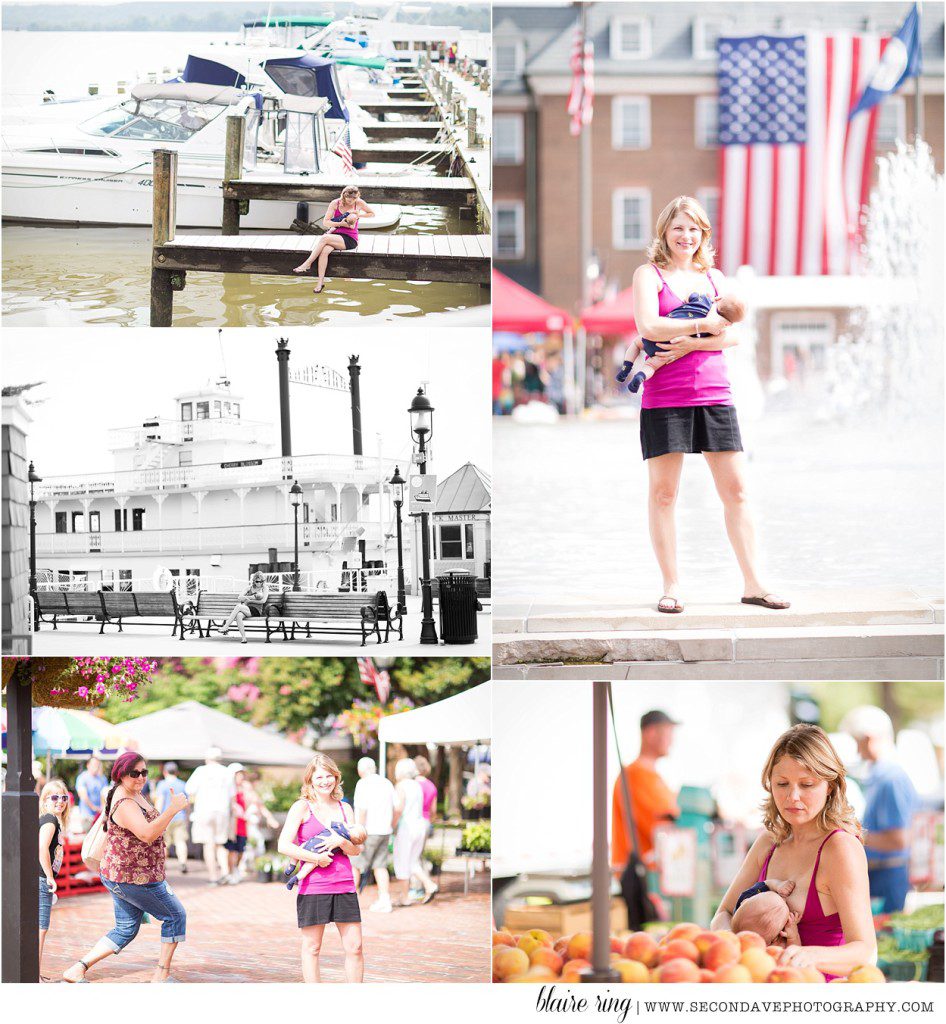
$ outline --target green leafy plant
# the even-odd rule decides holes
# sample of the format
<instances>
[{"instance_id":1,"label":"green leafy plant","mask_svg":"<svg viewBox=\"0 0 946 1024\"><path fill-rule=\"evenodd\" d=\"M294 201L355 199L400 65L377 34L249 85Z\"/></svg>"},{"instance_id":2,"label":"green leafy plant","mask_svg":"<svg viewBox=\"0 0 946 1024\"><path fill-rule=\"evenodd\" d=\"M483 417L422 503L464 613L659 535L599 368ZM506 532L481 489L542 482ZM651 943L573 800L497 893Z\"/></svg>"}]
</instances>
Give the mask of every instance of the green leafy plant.
<instances>
[{"instance_id":1,"label":"green leafy plant","mask_svg":"<svg viewBox=\"0 0 946 1024\"><path fill-rule=\"evenodd\" d=\"M473 852L491 852L491 824L484 822L478 822L466 826L462 835L461 848Z\"/></svg>"}]
</instances>

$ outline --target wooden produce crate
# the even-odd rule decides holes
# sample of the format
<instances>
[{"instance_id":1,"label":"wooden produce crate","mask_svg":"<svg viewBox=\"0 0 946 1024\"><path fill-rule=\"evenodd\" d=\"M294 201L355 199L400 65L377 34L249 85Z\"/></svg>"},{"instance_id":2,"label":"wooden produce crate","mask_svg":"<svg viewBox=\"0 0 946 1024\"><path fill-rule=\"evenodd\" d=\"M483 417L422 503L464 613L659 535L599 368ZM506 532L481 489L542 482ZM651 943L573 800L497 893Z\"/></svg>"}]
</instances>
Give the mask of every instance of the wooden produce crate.
<instances>
[{"instance_id":1,"label":"wooden produce crate","mask_svg":"<svg viewBox=\"0 0 946 1024\"><path fill-rule=\"evenodd\" d=\"M107 891L102 884L98 875L94 875L94 881L89 882L83 879L77 879L77 874L89 872L82 859L81 854L82 842L71 842L65 839L63 864L59 874L56 879L57 885L57 896L61 899L92 892Z\"/></svg>"},{"instance_id":2,"label":"wooden produce crate","mask_svg":"<svg viewBox=\"0 0 946 1024\"><path fill-rule=\"evenodd\" d=\"M506 908L503 926L513 932L524 932L534 928L544 930L556 937L582 931L592 931L592 912L590 900L568 904L542 905L511 904ZM624 900L613 896L610 911L610 929L613 934L627 929L627 912Z\"/></svg>"}]
</instances>

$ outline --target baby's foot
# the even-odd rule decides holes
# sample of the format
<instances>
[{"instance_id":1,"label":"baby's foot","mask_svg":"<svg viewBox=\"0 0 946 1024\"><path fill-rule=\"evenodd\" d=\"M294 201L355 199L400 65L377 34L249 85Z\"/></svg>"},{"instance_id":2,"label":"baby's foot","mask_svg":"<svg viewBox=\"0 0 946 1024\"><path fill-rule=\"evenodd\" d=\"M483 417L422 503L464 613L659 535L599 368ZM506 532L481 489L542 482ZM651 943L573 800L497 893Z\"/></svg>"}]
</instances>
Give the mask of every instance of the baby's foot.
<instances>
[{"instance_id":1,"label":"baby's foot","mask_svg":"<svg viewBox=\"0 0 946 1024\"><path fill-rule=\"evenodd\" d=\"M621 368L616 375L616 379L619 383L623 383L626 379L633 367L633 363L631 361L625 360Z\"/></svg>"},{"instance_id":2,"label":"baby's foot","mask_svg":"<svg viewBox=\"0 0 946 1024\"><path fill-rule=\"evenodd\" d=\"M627 387L627 390L633 393L637 393L646 379L644 372L638 372L633 377Z\"/></svg>"}]
</instances>

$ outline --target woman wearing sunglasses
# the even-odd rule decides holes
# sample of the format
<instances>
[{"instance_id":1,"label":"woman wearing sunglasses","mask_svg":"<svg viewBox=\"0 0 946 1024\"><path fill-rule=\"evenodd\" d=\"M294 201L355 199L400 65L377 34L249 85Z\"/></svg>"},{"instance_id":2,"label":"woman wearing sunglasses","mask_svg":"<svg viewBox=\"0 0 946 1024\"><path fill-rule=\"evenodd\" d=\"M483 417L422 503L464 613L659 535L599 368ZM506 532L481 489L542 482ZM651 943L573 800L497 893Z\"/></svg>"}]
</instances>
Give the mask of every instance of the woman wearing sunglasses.
<instances>
[{"instance_id":1,"label":"woman wearing sunglasses","mask_svg":"<svg viewBox=\"0 0 946 1024\"><path fill-rule=\"evenodd\" d=\"M164 833L176 814L187 807L189 801L183 792L173 794L165 811L160 814L142 795L148 774L145 760L136 752L126 752L115 760L111 774L113 785L108 792L104 807L106 839L100 869L102 883L112 895L116 926L62 976L66 982L83 982L90 967L107 956L120 953L136 936L145 913L162 922L161 934L162 942L158 963L150 980L154 982L169 982L171 961L178 943L185 940L186 916L184 908L165 881L165 850Z\"/></svg>"},{"instance_id":2,"label":"woman wearing sunglasses","mask_svg":"<svg viewBox=\"0 0 946 1024\"><path fill-rule=\"evenodd\" d=\"M39 954L40 980L44 982L50 980L42 975L42 961L45 939L50 924L51 910L57 886L55 878L61 868L63 859L63 835L66 830L70 809L70 798L65 784L60 779L52 779L42 787L39 803L40 816L39 821Z\"/></svg>"}]
</instances>

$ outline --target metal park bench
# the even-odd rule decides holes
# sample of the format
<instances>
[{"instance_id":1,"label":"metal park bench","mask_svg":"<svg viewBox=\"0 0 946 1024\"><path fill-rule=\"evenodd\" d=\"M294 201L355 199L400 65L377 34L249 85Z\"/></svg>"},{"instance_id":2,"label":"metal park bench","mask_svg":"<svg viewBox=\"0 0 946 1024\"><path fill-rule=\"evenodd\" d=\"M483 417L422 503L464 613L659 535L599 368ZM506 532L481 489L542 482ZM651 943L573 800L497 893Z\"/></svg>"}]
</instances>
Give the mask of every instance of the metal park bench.
<instances>
[{"instance_id":1,"label":"metal park bench","mask_svg":"<svg viewBox=\"0 0 946 1024\"><path fill-rule=\"evenodd\" d=\"M58 621L64 617L91 617L101 622L99 634L104 633L105 624L117 624L119 632L123 632L123 620L135 618L173 618L172 636L176 635L180 627L183 635L182 610L174 591L164 592L114 592L110 591L82 592L38 591L36 595L38 613L40 621L51 621L54 630L58 629Z\"/></svg>"}]
</instances>

